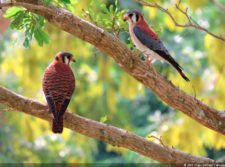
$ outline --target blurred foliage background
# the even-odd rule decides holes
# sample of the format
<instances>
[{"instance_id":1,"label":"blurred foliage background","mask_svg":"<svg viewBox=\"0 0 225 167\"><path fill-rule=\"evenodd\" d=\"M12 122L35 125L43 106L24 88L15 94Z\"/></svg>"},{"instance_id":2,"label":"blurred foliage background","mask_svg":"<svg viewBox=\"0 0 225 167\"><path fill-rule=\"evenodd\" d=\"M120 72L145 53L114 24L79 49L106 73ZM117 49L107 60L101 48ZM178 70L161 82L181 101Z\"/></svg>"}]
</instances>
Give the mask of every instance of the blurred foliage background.
<instances>
[{"instance_id":1,"label":"blurred foliage background","mask_svg":"<svg viewBox=\"0 0 225 167\"><path fill-rule=\"evenodd\" d=\"M41 29L44 33L44 41L39 37L43 34L36 36L22 30L18 31L9 28L5 31L2 30L8 21L1 18L0 27L0 84L25 96L45 102L41 86L42 74L57 52L62 51L68 51L74 54L77 61L72 67L77 79L77 88L69 106L69 110L74 113L121 128L131 131L152 141L160 142L150 136L162 137L163 143L170 147L174 147L190 154L207 156L214 159L224 159L225 149L225 137L202 126L180 112L169 107L149 90L125 73L110 57L103 54L95 47L78 39L71 35L58 29L47 23L41 22ZM211 106L224 111L225 85L224 69L225 49L225 43L195 29L175 27L171 19L164 13L154 8L144 7L134 1L126 0L115 1L111 0L63 0L58 5L68 8L71 12L100 26L115 34L132 49L134 49L127 32L127 26L122 20L122 13L128 9L137 9L143 12L147 21L160 36L172 55L181 65L191 80L190 84L185 82L173 68L160 62L154 64L158 72L165 76L181 89L194 96ZM141 163L154 161L129 150L112 146L102 142L65 129L62 135L56 135L52 133L49 123L33 117L17 112L2 112L7 109L0 104L0 163L9 162L13 163L20 162L66 162L70 163L77 162ZM216 33L224 33L225 25L225 13L209 0L183 0L182 5L187 6L193 18L201 25ZM187 21L180 12L175 9L176 0L159 0L155 2L169 9L179 22L183 23ZM10 27L18 29L15 25ZM47 4L51 0L45 0ZM225 4L225 0L219 1ZM36 37L36 41L31 39ZM28 41L25 44L26 37Z\"/></svg>"}]
</instances>

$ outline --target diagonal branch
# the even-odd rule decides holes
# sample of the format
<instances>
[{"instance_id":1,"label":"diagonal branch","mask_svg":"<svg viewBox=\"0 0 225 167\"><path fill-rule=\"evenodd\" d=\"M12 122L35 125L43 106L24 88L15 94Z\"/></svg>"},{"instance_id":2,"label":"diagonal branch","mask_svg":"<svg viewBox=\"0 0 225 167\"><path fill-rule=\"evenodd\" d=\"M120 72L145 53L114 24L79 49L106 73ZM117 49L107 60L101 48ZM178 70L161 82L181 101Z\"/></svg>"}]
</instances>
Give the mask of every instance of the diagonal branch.
<instances>
[{"instance_id":1,"label":"diagonal branch","mask_svg":"<svg viewBox=\"0 0 225 167\"><path fill-rule=\"evenodd\" d=\"M105 142L110 144L114 146L123 147L134 151L138 153L158 161L164 163L170 164L193 163L214 163L215 161L211 159L203 157L198 156L194 156L180 151L175 149L156 144L125 130L121 129L102 123L92 120L73 114L67 112L64 117L65 127L89 137L97 139ZM51 117L48 113L47 107L40 103L31 99L24 97L6 89L0 86L0 103L12 108L15 110L49 121L51 121Z\"/></svg>"},{"instance_id":2,"label":"diagonal branch","mask_svg":"<svg viewBox=\"0 0 225 167\"><path fill-rule=\"evenodd\" d=\"M178 11L179 11L186 17L187 21L187 23L186 24L182 24L178 22L177 21L177 20L168 9L165 8L156 3L151 3L147 2L144 0L135 0L144 6L153 7L151 8L156 8L167 14L171 19L173 22L175 26L180 27L189 27L197 29L203 31L208 34L220 40L225 42L225 37L221 35L218 35L212 32L198 24L188 13L188 8L184 9L186 10L181 9L180 5L181 1L182 0L179 0L177 4L175 5Z\"/></svg>"},{"instance_id":3,"label":"diagonal branch","mask_svg":"<svg viewBox=\"0 0 225 167\"><path fill-rule=\"evenodd\" d=\"M100 50L113 58L125 71L136 79L149 88L156 94L165 102L172 107L176 109L181 111L193 119L205 126L224 135L225 133L225 116L224 112L220 112L215 109L211 108L194 97L187 94L183 91L179 89L170 82L164 78L155 71L153 67L149 66L144 62L135 54L129 49L117 38L103 29L100 28L87 21L75 16L71 13L66 10L53 5L46 6L24 3L19 2L15 2L11 5L17 6L21 6L31 11L43 16L51 23L63 30L79 38L96 46ZM8 4L9 6L12 4Z\"/></svg>"}]
</instances>

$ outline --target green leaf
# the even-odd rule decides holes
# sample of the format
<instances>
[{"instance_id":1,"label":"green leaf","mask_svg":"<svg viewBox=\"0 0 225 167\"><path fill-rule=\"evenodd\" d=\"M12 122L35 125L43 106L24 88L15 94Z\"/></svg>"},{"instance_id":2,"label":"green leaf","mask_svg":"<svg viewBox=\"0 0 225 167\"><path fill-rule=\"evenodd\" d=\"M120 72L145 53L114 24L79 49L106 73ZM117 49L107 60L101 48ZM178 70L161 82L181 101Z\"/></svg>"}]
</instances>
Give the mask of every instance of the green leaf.
<instances>
[{"instance_id":1,"label":"green leaf","mask_svg":"<svg viewBox=\"0 0 225 167\"><path fill-rule=\"evenodd\" d=\"M27 48L30 46L30 42L28 38L25 38L24 43L23 41L23 45L26 49Z\"/></svg>"},{"instance_id":2,"label":"green leaf","mask_svg":"<svg viewBox=\"0 0 225 167\"><path fill-rule=\"evenodd\" d=\"M24 47L29 48L33 35L37 42L38 42L39 46L43 46L43 44L47 44L49 42L49 38L47 34L43 31L45 24L45 22L44 17L37 15L27 11L15 8L15 9L12 10L8 12L7 17L11 17L12 18L11 25L10 25L12 29L23 30L24 30L25 34L25 39L23 43Z\"/></svg>"},{"instance_id":3,"label":"green leaf","mask_svg":"<svg viewBox=\"0 0 225 167\"><path fill-rule=\"evenodd\" d=\"M12 29L16 29L21 30L23 27L22 23L25 16L25 12L23 11L19 11L13 16L10 26Z\"/></svg>"},{"instance_id":4,"label":"green leaf","mask_svg":"<svg viewBox=\"0 0 225 167\"><path fill-rule=\"evenodd\" d=\"M45 44L49 43L49 38L47 34L43 31L39 29L34 32L34 36L36 40L40 46L44 46L42 45Z\"/></svg>"},{"instance_id":5,"label":"green leaf","mask_svg":"<svg viewBox=\"0 0 225 167\"><path fill-rule=\"evenodd\" d=\"M101 4L100 6L101 10L105 13L108 13L108 10L105 4Z\"/></svg>"},{"instance_id":6,"label":"green leaf","mask_svg":"<svg viewBox=\"0 0 225 167\"><path fill-rule=\"evenodd\" d=\"M4 17L9 18L13 17L15 15L19 12L20 12L24 11L19 7L12 7L10 8L5 12Z\"/></svg>"},{"instance_id":7,"label":"green leaf","mask_svg":"<svg viewBox=\"0 0 225 167\"><path fill-rule=\"evenodd\" d=\"M43 2L45 6L47 6L54 0L44 0Z\"/></svg>"},{"instance_id":8,"label":"green leaf","mask_svg":"<svg viewBox=\"0 0 225 167\"><path fill-rule=\"evenodd\" d=\"M104 116L100 118L100 122L104 123L105 122L108 120L107 115Z\"/></svg>"},{"instance_id":9,"label":"green leaf","mask_svg":"<svg viewBox=\"0 0 225 167\"><path fill-rule=\"evenodd\" d=\"M70 4L72 2L69 0L60 0L61 2L66 4Z\"/></svg>"}]
</instances>

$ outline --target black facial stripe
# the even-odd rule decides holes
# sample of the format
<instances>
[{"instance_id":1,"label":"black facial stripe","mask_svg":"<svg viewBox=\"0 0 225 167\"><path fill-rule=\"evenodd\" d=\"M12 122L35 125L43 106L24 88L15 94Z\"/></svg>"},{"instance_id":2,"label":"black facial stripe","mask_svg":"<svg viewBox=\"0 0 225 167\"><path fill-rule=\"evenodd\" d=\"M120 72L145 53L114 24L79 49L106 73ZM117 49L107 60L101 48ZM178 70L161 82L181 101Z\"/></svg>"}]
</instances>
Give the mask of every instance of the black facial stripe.
<instances>
[{"instance_id":1,"label":"black facial stripe","mask_svg":"<svg viewBox=\"0 0 225 167\"><path fill-rule=\"evenodd\" d=\"M65 62L65 57L63 55L62 60L64 64Z\"/></svg>"},{"instance_id":2,"label":"black facial stripe","mask_svg":"<svg viewBox=\"0 0 225 167\"><path fill-rule=\"evenodd\" d=\"M139 17L136 13L136 23L139 19Z\"/></svg>"}]
</instances>

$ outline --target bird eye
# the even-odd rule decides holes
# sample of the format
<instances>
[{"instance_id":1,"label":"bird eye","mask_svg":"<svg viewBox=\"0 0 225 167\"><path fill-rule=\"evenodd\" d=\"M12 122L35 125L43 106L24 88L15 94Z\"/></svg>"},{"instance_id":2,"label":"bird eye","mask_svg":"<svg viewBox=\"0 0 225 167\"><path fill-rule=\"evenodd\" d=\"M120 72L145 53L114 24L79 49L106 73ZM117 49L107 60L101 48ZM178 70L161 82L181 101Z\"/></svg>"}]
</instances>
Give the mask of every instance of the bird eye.
<instances>
[{"instance_id":1,"label":"bird eye","mask_svg":"<svg viewBox=\"0 0 225 167\"><path fill-rule=\"evenodd\" d=\"M131 14L129 14L130 19L133 15L132 12Z\"/></svg>"},{"instance_id":2,"label":"bird eye","mask_svg":"<svg viewBox=\"0 0 225 167\"><path fill-rule=\"evenodd\" d=\"M57 62L59 60L58 56L55 58Z\"/></svg>"}]
</instances>

